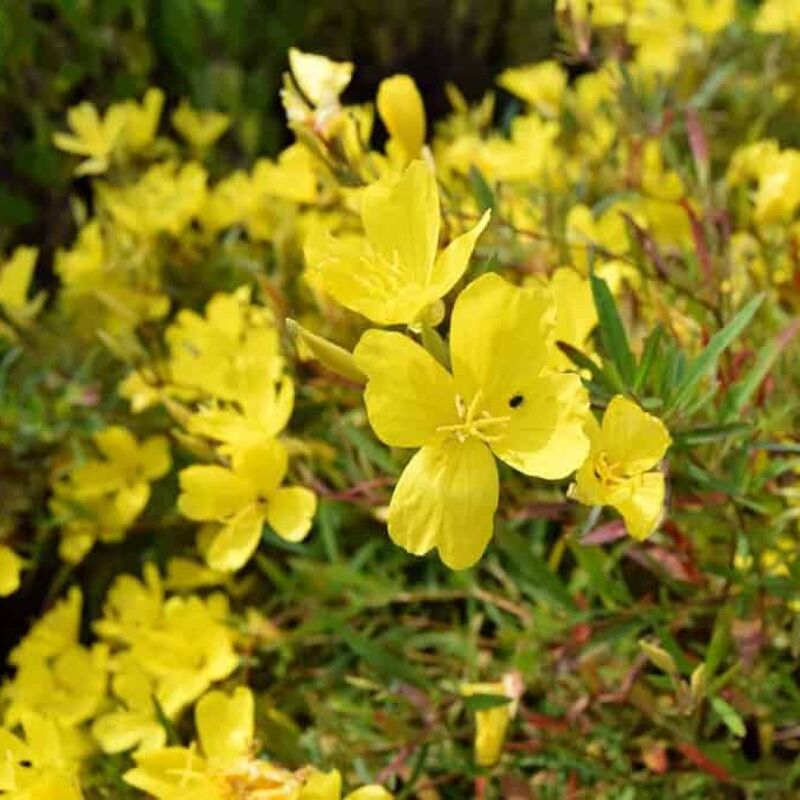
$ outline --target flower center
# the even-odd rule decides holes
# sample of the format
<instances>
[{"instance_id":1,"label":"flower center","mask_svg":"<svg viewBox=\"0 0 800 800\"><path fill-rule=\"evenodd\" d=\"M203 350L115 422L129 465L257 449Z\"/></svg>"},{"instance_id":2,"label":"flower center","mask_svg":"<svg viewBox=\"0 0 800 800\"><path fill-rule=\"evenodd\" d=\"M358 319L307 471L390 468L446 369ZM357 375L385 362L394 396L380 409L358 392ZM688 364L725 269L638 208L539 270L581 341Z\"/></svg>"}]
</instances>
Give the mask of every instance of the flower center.
<instances>
[{"instance_id":1,"label":"flower center","mask_svg":"<svg viewBox=\"0 0 800 800\"><path fill-rule=\"evenodd\" d=\"M468 406L463 396L459 394L455 394L455 405L459 422L452 425L439 426L436 431L451 433L463 444L469 437L474 437L488 443L496 441L502 437L505 427L512 417L508 416L493 416L486 408L481 408L482 390L479 389Z\"/></svg>"},{"instance_id":2,"label":"flower center","mask_svg":"<svg viewBox=\"0 0 800 800\"><path fill-rule=\"evenodd\" d=\"M594 461L594 469L595 475L605 486L617 486L625 483L628 477L624 472L624 467L620 464L609 462L608 457L604 451L598 454Z\"/></svg>"}]
</instances>

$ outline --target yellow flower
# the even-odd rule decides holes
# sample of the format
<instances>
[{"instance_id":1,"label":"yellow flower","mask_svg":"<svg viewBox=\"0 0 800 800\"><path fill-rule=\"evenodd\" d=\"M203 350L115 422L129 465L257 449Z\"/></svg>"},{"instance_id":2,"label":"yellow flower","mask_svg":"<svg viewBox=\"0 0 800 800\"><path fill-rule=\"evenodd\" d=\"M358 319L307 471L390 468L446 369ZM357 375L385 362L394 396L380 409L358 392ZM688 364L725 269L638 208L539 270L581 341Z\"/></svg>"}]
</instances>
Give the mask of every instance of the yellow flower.
<instances>
[{"instance_id":1,"label":"yellow flower","mask_svg":"<svg viewBox=\"0 0 800 800\"><path fill-rule=\"evenodd\" d=\"M204 317L187 309L181 310L165 335L170 352L168 374L173 385L185 393L211 396L217 399L247 403L250 396L258 394L256 388L270 382L280 383L285 361L280 352L280 341L272 312L267 308L253 304L250 299L250 287L241 287L232 293L217 293L207 303Z\"/></svg>"},{"instance_id":2,"label":"yellow flower","mask_svg":"<svg viewBox=\"0 0 800 800\"><path fill-rule=\"evenodd\" d=\"M548 284L552 292L556 307L555 340L564 342L586 353L588 352L588 340L591 332L597 324L598 319L589 281L573 269L564 267L556 270L551 277ZM567 356L558 350L553 364L564 370L572 368L572 363Z\"/></svg>"},{"instance_id":3,"label":"yellow flower","mask_svg":"<svg viewBox=\"0 0 800 800\"><path fill-rule=\"evenodd\" d=\"M171 464L168 442L164 436L153 436L139 443L130 431L119 426L111 426L95 434L94 442L102 458L89 460L73 469L66 476L55 483L51 509L65 520L65 542L62 548L62 557L71 562L80 561L93 544L95 539L112 540L119 539L143 511L150 498L150 483L166 475Z\"/></svg>"},{"instance_id":4,"label":"yellow flower","mask_svg":"<svg viewBox=\"0 0 800 800\"><path fill-rule=\"evenodd\" d=\"M196 110L187 101L183 99L172 115L172 124L178 132L187 142L194 149L201 152L209 148L226 132L230 125L230 119L227 114L212 110Z\"/></svg>"},{"instance_id":5,"label":"yellow flower","mask_svg":"<svg viewBox=\"0 0 800 800\"><path fill-rule=\"evenodd\" d=\"M480 558L492 534L493 519L498 500L498 477L493 455L525 474L550 479L564 478L582 463L590 447L583 429L589 401L577 375L560 373L553 369L555 308L551 295L539 287L516 288L495 274L487 274L474 281L457 298L451 319L450 352L453 368L451 375L424 349L401 333L367 330L354 352L357 365L368 377L365 400L371 426L382 441L394 447L421 448L406 466L395 489L388 513L389 536L400 546L419 556L436 547L443 561L454 570L471 566Z\"/></svg>"},{"instance_id":6,"label":"yellow flower","mask_svg":"<svg viewBox=\"0 0 800 800\"><path fill-rule=\"evenodd\" d=\"M366 238L313 237L307 242L305 250L311 281L346 307L381 325L411 324L418 320L429 307L445 295L461 277L466 269L477 239L488 223L488 210L474 227L451 242L445 250L437 254L441 219L436 181L429 166L421 161L413 161L399 178L389 178L368 187L363 194L361 215Z\"/></svg>"},{"instance_id":7,"label":"yellow flower","mask_svg":"<svg viewBox=\"0 0 800 800\"><path fill-rule=\"evenodd\" d=\"M154 142L164 102L164 93L160 89L152 87L147 90L141 103L131 100L126 101L118 106L111 106L121 108L124 116L124 123L120 143L121 148L129 154L138 154L145 150Z\"/></svg>"},{"instance_id":8,"label":"yellow flower","mask_svg":"<svg viewBox=\"0 0 800 800\"><path fill-rule=\"evenodd\" d=\"M11 595L19 588L20 582L20 574L23 564L23 562L13 549L5 545L0 544L0 597Z\"/></svg>"},{"instance_id":9,"label":"yellow flower","mask_svg":"<svg viewBox=\"0 0 800 800\"><path fill-rule=\"evenodd\" d=\"M257 759L253 756L254 698L249 688L237 687L230 696L218 691L207 692L198 702L195 709L195 721L200 747L168 747L135 755L136 765L123 776L126 782L157 800L232 800L247 797L275 800L297 800L300 781L292 773L269 762Z\"/></svg>"},{"instance_id":10,"label":"yellow flower","mask_svg":"<svg viewBox=\"0 0 800 800\"><path fill-rule=\"evenodd\" d=\"M664 474L655 468L663 457L671 442L668 431L661 421L621 395L617 395L609 402L600 427L592 416L587 421L587 429L591 442L591 451L586 461L577 472L575 484L570 489L570 496L587 506L610 505L622 515L629 534L640 541L647 538L657 526L663 510L665 491Z\"/></svg>"},{"instance_id":11,"label":"yellow flower","mask_svg":"<svg viewBox=\"0 0 800 800\"><path fill-rule=\"evenodd\" d=\"M800 151L788 149L776 154L761 164L758 186L754 200L754 217L759 224L767 224L779 221L786 221L794 214L800 204Z\"/></svg>"},{"instance_id":12,"label":"yellow flower","mask_svg":"<svg viewBox=\"0 0 800 800\"><path fill-rule=\"evenodd\" d=\"M207 193L207 172L198 162L190 162L180 165L168 161L153 165L133 184L121 187L102 185L99 193L104 207L111 215L115 222L133 233L145 238L164 232L176 236L180 235L201 210L205 202Z\"/></svg>"},{"instance_id":13,"label":"yellow flower","mask_svg":"<svg viewBox=\"0 0 800 800\"><path fill-rule=\"evenodd\" d=\"M736 20L736 0L685 0L686 17L689 24L707 36L713 36Z\"/></svg>"},{"instance_id":14,"label":"yellow flower","mask_svg":"<svg viewBox=\"0 0 800 800\"><path fill-rule=\"evenodd\" d=\"M238 665L238 658L233 648L234 632L226 623L230 612L226 596L215 593L203 598L194 595L165 597L158 573L153 564L147 564L144 571L144 582L126 574L117 578L107 594L103 618L94 624L95 632L111 646L115 663L123 657L129 658L146 674L153 684L151 696L155 697L166 715L173 717L207 690L213 682L227 678Z\"/></svg>"},{"instance_id":15,"label":"yellow flower","mask_svg":"<svg viewBox=\"0 0 800 800\"><path fill-rule=\"evenodd\" d=\"M299 793L297 800L342 800L342 783L341 774L336 770L326 773L315 771L305 781ZM343 800L392 800L392 795L384 788L377 785L368 785L360 788L348 794Z\"/></svg>"},{"instance_id":16,"label":"yellow flower","mask_svg":"<svg viewBox=\"0 0 800 800\"><path fill-rule=\"evenodd\" d=\"M800 31L800 0L766 0L759 7L754 24L754 30L761 33L795 33Z\"/></svg>"},{"instance_id":17,"label":"yellow flower","mask_svg":"<svg viewBox=\"0 0 800 800\"><path fill-rule=\"evenodd\" d=\"M376 101L378 112L390 136L390 140L386 150L396 148L399 152L401 163L407 163L420 156L425 141L426 129L426 119L423 101L415 82L409 75L398 74L383 80L379 86Z\"/></svg>"},{"instance_id":18,"label":"yellow flower","mask_svg":"<svg viewBox=\"0 0 800 800\"><path fill-rule=\"evenodd\" d=\"M8 729L0 727L0 795L6 800L79 800L83 797L79 781L79 761L67 735L49 717L34 711L28 711L22 717L22 735L18 736Z\"/></svg>"},{"instance_id":19,"label":"yellow flower","mask_svg":"<svg viewBox=\"0 0 800 800\"><path fill-rule=\"evenodd\" d=\"M113 152L117 145L126 121L124 109L120 106L112 106L102 118L95 106L87 102L83 102L67 111L67 122L73 133L69 134L59 132L54 134L53 140L56 147L69 153L86 157L75 170L76 175L100 175L108 169Z\"/></svg>"},{"instance_id":20,"label":"yellow flower","mask_svg":"<svg viewBox=\"0 0 800 800\"><path fill-rule=\"evenodd\" d=\"M629 41L637 47L635 58L636 62L646 75L659 73L668 75L676 71L680 62L680 57L686 46L685 18L676 4L669 0L648 0L644 3L640 3L627 19L627 32Z\"/></svg>"},{"instance_id":21,"label":"yellow flower","mask_svg":"<svg viewBox=\"0 0 800 800\"><path fill-rule=\"evenodd\" d=\"M286 427L293 409L294 387L292 380L284 374L276 379L267 372L254 370L252 374L252 385L241 390L236 404L226 404L216 403L203 407L189 418L186 427L190 433L207 437L221 443L220 452L227 454L264 439L276 436Z\"/></svg>"},{"instance_id":22,"label":"yellow flower","mask_svg":"<svg viewBox=\"0 0 800 800\"><path fill-rule=\"evenodd\" d=\"M15 322L23 324L37 314L45 300L43 292L39 294L29 302L27 297L32 280L38 251L34 248L22 246L15 249L11 257L4 264L0 264L0 308Z\"/></svg>"},{"instance_id":23,"label":"yellow flower","mask_svg":"<svg viewBox=\"0 0 800 800\"><path fill-rule=\"evenodd\" d=\"M166 743L166 730L157 717L153 697L156 689L155 681L130 653L125 653L112 665L115 672L112 682L112 695L121 705L97 717L92 726L92 734L106 753L116 753L136 748L140 752L157 749Z\"/></svg>"},{"instance_id":24,"label":"yellow flower","mask_svg":"<svg viewBox=\"0 0 800 800\"><path fill-rule=\"evenodd\" d=\"M523 100L547 116L554 116L558 114L562 98L567 86L567 72L557 61L549 60L543 62L505 69L496 80L500 86Z\"/></svg>"},{"instance_id":25,"label":"yellow flower","mask_svg":"<svg viewBox=\"0 0 800 800\"><path fill-rule=\"evenodd\" d=\"M209 566L216 570L233 571L243 566L257 548L265 520L283 538L289 541L300 541L308 534L316 507L316 495L305 487L281 487L287 468L288 457L284 446L275 440L264 440L237 449L233 455L231 468L214 465L195 465L182 470L179 476L181 491L177 506L183 515L195 521L217 521L222 525L205 554Z\"/></svg>"},{"instance_id":26,"label":"yellow flower","mask_svg":"<svg viewBox=\"0 0 800 800\"><path fill-rule=\"evenodd\" d=\"M508 696L509 703L475 711L476 729L474 744L475 761L480 766L489 767L497 763L501 755L510 721L516 715L518 701L523 689L521 682L514 673L508 673L502 681L483 683L470 683L461 685L461 694L466 697L478 695Z\"/></svg>"},{"instance_id":27,"label":"yellow flower","mask_svg":"<svg viewBox=\"0 0 800 800\"><path fill-rule=\"evenodd\" d=\"M309 122L322 133L331 119L340 110L339 97L350 82L354 65L350 62L335 62L324 56L304 52L294 47L289 50L289 63L292 77L285 76L281 97L289 123Z\"/></svg>"},{"instance_id":28,"label":"yellow flower","mask_svg":"<svg viewBox=\"0 0 800 800\"><path fill-rule=\"evenodd\" d=\"M96 713L105 697L107 678L107 648L100 643L86 649L78 641L78 628L82 599L79 590L74 590L37 622L18 646L10 654L9 661L16 669L15 676L4 684L5 722L12 725L24 719L26 713L33 711L46 714L62 725L73 726L88 720Z\"/></svg>"}]
</instances>

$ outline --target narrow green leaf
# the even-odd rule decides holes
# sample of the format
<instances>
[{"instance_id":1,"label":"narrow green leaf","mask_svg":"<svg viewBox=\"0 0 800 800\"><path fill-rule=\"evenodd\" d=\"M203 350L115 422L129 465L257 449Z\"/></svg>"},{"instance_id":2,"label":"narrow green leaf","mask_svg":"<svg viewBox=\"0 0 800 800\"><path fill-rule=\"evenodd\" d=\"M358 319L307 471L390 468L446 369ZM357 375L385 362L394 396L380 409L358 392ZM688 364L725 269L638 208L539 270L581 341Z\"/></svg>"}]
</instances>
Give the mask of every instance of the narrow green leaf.
<instances>
[{"instance_id":1,"label":"narrow green leaf","mask_svg":"<svg viewBox=\"0 0 800 800\"><path fill-rule=\"evenodd\" d=\"M730 731L737 737L744 737L746 733L746 729L743 720L736 710L728 703L720 697L713 697L710 701L712 707L721 720Z\"/></svg>"},{"instance_id":2,"label":"narrow green leaf","mask_svg":"<svg viewBox=\"0 0 800 800\"><path fill-rule=\"evenodd\" d=\"M605 349L617 368L626 387L630 387L633 382L636 370L636 364L628 342L627 337L612 294L604 280L592 274L590 278L593 297L598 315L601 339Z\"/></svg>"},{"instance_id":3,"label":"narrow green leaf","mask_svg":"<svg viewBox=\"0 0 800 800\"><path fill-rule=\"evenodd\" d=\"M758 354L755 362L747 374L730 390L723 403L720 416L724 421L740 414L757 390L784 349L785 343L780 338L772 340L762 347Z\"/></svg>"},{"instance_id":4,"label":"narrow green leaf","mask_svg":"<svg viewBox=\"0 0 800 800\"><path fill-rule=\"evenodd\" d=\"M706 682L712 679L723 662L731 644L731 631L730 626L732 614L730 606L723 606L716 616L712 636L705 656Z\"/></svg>"},{"instance_id":5,"label":"narrow green leaf","mask_svg":"<svg viewBox=\"0 0 800 800\"><path fill-rule=\"evenodd\" d=\"M566 342L561 341L557 341L556 345L579 369L588 371L591 375L593 380L598 384L610 386L608 377L604 373L599 365L578 349Z\"/></svg>"},{"instance_id":6,"label":"narrow green leaf","mask_svg":"<svg viewBox=\"0 0 800 800\"><path fill-rule=\"evenodd\" d=\"M338 623L334 625L335 631L354 654L389 679L401 680L416 686L427 686L429 682L422 673L412 667L408 661L385 650L373 641L355 631L347 625Z\"/></svg>"},{"instance_id":7,"label":"narrow green leaf","mask_svg":"<svg viewBox=\"0 0 800 800\"><path fill-rule=\"evenodd\" d=\"M659 323L651 332L646 339L642 356L637 369L633 385L633 391L638 392L644 387L649 376L659 350L663 333L663 329Z\"/></svg>"},{"instance_id":8,"label":"narrow green leaf","mask_svg":"<svg viewBox=\"0 0 800 800\"><path fill-rule=\"evenodd\" d=\"M745 328L749 323L763 301L764 295L759 295L747 303L724 328L720 330L712 337L707 346L690 364L671 402L671 408L679 408L689 400L693 392L702 379L708 375L714 368L720 356Z\"/></svg>"},{"instance_id":9,"label":"narrow green leaf","mask_svg":"<svg viewBox=\"0 0 800 800\"><path fill-rule=\"evenodd\" d=\"M446 369L450 370L449 350L446 343L436 329L427 322L423 322L421 328L421 337L423 345L428 352Z\"/></svg>"},{"instance_id":10,"label":"narrow green leaf","mask_svg":"<svg viewBox=\"0 0 800 800\"><path fill-rule=\"evenodd\" d=\"M732 423L724 425L701 427L685 431L675 431L671 434L676 444L691 447L722 439L745 434L750 431L751 427L748 423Z\"/></svg>"},{"instance_id":11,"label":"narrow green leaf","mask_svg":"<svg viewBox=\"0 0 800 800\"><path fill-rule=\"evenodd\" d=\"M474 712L487 710L508 705L510 698L504 695L480 694L476 694L464 697L464 705L467 710Z\"/></svg>"}]
</instances>

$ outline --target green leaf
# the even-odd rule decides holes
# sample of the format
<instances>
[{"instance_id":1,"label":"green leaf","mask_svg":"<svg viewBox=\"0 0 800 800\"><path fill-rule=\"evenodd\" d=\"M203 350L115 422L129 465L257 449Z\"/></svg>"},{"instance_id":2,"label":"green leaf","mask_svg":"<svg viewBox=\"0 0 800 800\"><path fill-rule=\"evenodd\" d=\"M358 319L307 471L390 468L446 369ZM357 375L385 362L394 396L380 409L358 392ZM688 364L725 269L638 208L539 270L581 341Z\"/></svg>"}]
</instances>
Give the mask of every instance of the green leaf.
<instances>
[{"instance_id":1,"label":"green leaf","mask_svg":"<svg viewBox=\"0 0 800 800\"><path fill-rule=\"evenodd\" d=\"M508 705L510 698L504 695L480 694L475 694L464 697L464 705L467 710L474 712L487 710Z\"/></svg>"},{"instance_id":2,"label":"green leaf","mask_svg":"<svg viewBox=\"0 0 800 800\"><path fill-rule=\"evenodd\" d=\"M712 697L710 702L713 709L731 733L738 737L744 737L746 733L746 729L743 720L736 710L728 703L720 697Z\"/></svg>"},{"instance_id":3,"label":"green leaf","mask_svg":"<svg viewBox=\"0 0 800 800\"><path fill-rule=\"evenodd\" d=\"M421 337L424 348L446 369L450 371L450 366L449 351L446 343L436 329L427 322L423 321L421 327Z\"/></svg>"},{"instance_id":4,"label":"green leaf","mask_svg":"<svg viewBox=\"0 0 800 800\"><path fill-rule=\"evenodd\" d=\"M746 375L735 384L724 399L720 415L723 420L739 415L755 393L784 349L784 343L774 338L761 348L752 367Z\"/></svg>"},{"instance_id":5,"label":"green leaf","mask_svg":"<svg viewBox=\"0 0 800 800\"><path fill-rule=\"evenodd\" d=\"M717 332L711 339L703 352L690 362L670 404L671 409L679 408L691 399L692 394L702 379L714 370L720 356L747 326L763 301L764 295L759 295L747 303L726 326Z\"/></svg>"},{"instance_id":6,"label":"green leaf","mask_svg":"<svg viewBox=\"0 0 800 800\"><path fill-rule=\"evenodd\" d=\"M626 387L630 387L633 382L636 370L636 364L628 342L622 321L617 310L616 304L610 290L604 280L591 273L590 278L593 296L599 320L600 334L602 342L607 353L615 364Z\"/></svg>"},{"instance_id":7,"label":"green leaf","mask_svg":"<svg viewBox=\"0 0 800 800\"><path fill-rule=\"evenodd\" d=\"M663 334L663 329L659 323L648 336L645 342L643 353L636 372L633 385L633 391L638 392L644 387L648 378L658 353Z\"/></svg>"},{"instance_id":8,"label":"green leaf","mask_svg":"<svg viewBox=\"0 0 800 800\"><path fill-rule=\"evenodd\" d=\"M713 631L710 642L705 655L706 681L710 681L714 676L723 662L731 644L731 624L732 612L730 606L723 606L717 614L715 619Z\"/></svg>"},{"instance_id":9,"label":"green leaf","mask_svg":"<svg viewBox=\"0 0 800 800\"><path fill-rule=\"evenodd\" d=\"M413 685L427 687L429 682L422 673L410 666L409 662L405 659L390 653L371 640L355 631L347 625L337 623L333 626L335 631L354 654L389 679L400 680Z\"/></svg>"},{"instance_id":10,"label":"green leaf","mask_svg":"<svg viewBox=\"0 0 800 800\"><path fill-rule=\"evenodd\" d=\"M672 435L676 444L688 447L691 447L734 436L750 433L751 427L748 423L743 423L739 422L716 426L700 427L691 430L683 431L674 431Z\"/></svg>"},{"instance_id":11,"label":"green leaf","mask_svg":"<svg viewBox=\"0 0 800 800\"><path fill-rule=\"evenodd\" d=\"M469 178L474 196L480 211L483 212L489 209L494 209L495 205L495 197L492 189L481 172L476 166L472 165L469 171Z\"/></svg>"},{"instance_id":12,"label":"green leaf","mask_svg":"<svg viewBox=\"0 0 800 800\"><path fill-rule=\"evenodd\" d=\"M599 366L595 362L578 349L566 342L561 341L557 341L555 345L580 369L588 371L595 382L612 388L608 378Z\"/></svg>"}]
</instances>

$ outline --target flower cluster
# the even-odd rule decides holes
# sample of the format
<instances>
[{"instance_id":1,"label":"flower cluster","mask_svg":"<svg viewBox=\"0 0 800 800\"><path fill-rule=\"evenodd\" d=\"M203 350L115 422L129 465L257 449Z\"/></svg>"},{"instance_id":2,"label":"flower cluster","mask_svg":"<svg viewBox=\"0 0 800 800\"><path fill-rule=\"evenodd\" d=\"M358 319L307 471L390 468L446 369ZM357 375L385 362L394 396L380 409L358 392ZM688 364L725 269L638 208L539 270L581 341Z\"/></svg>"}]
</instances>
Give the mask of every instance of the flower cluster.
<instances>
[{"instance_id":1,"label":"flower cluster","mask_svg":"<svg viewBox=\"0 0 800 800\"><path fill-rule=\"evenodd\" d=\"M140 98L98 109L86 100L71 108L53 142L80 180L72 205L75 239L49 253L23 244L0 260L0 596L33 602L39 614L30 624L18 614L0 690L0 797L15 800L72 800L120 795L175 800L341 800L373 800L402 797L489 797L486 781L523 752L515 781L536 765L538 784L502 783L503 796L533 797L561 770L564 796L624 750L606 716L631 698L623 719L647 769L667 781L665 739L689 766L752 795L751 751L794 753L799 720L789 653L797 655L798 566L797 363L788 347L800 329L800 140L792 131L800 101L795 64L800 50L800 3L769 0L753 10L731 0L558 0L554 9L564 57L508 68L475 104L449 84L450 114L434 122L412 75L387 75L368 104L346 102L356 65L291 47L281 97L294 142L274 158L231 159L225 137L235 120L151 88ZM447 601L458 613L397 616L404 637L383 636L377 608ZM365 705L336 695L342 683L386 703L345 733L330 717L354 715ZM567 730L571 739L550 759L547 736ZM269 692L289 677L297 693L290 702ZM786 710L771 709L766 691L785 699ZM777 787L781 778L773 764L762 771ZM476 714L467 727L455 724L463 710Z\"/></svg>"}]
</instances>

